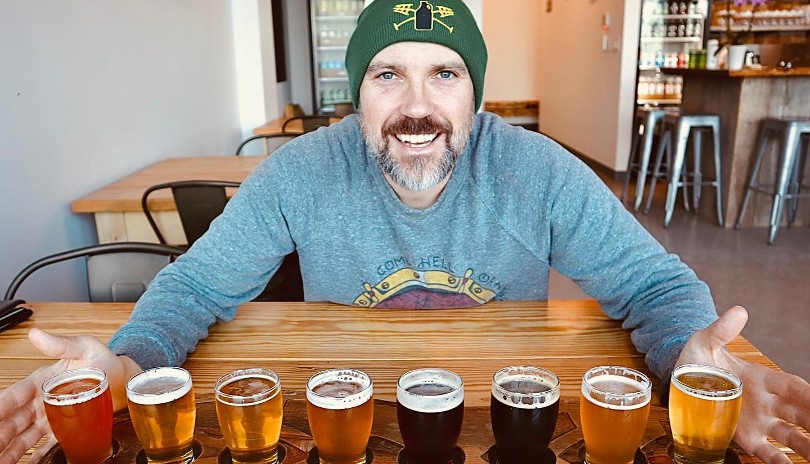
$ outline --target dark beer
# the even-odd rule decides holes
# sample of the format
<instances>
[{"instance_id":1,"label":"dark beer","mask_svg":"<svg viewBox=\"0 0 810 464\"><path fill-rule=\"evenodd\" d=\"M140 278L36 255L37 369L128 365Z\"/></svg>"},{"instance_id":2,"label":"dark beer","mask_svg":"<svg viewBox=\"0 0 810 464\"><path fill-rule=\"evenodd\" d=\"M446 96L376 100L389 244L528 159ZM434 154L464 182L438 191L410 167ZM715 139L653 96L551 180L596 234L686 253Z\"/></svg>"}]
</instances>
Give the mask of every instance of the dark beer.
<instances>
[{"instance_id":1,"label":"dark beer","mask_svg":"<svg viewBox=\"0 0 810 464\"><path fill-rule=\"evenodd\" d=\"M464 392L462 379L456 374L450 371L439 369L420 369L404 374L399 380L397 387L397 418L409 464L444 464L453 462L453 454L462 428L464 409Z\"/></svg>"},{"instance_id":2,"label":"dark beer","mask_svg":"<svg viewBox=\"0 0 810 464\"><path fill-rule=\"evenodd\" d=\"M490 415L497 448L498 462L502 464L514 464L528 462L540 462L552 438L556 424L559 407L559 378L547 370L526 366L507 367L500 370L493 376Z\"/></svg>"},{"instance_id":3,"label":"dark beer","mask_svg":"<svg viewBox=\"0 0 810 464\"><path fill-rule=\"evenodd\" d=\"M112 453L112 430L113 406L106 376L103 371L93 368L86 368L68 371L58 374L47 381L42 385L45 412L52 430L69 462L73 464L97 464L109 458Z\"/></svg>"}]
</instances>

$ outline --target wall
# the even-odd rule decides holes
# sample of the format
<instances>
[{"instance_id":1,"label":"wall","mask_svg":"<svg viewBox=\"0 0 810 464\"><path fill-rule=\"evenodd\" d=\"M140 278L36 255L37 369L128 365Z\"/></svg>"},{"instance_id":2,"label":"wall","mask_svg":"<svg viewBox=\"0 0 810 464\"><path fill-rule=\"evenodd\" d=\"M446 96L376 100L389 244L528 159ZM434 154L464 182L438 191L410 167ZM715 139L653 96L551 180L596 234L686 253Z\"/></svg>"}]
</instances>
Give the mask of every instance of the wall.
<instances>
[{"instance_id":1,"label":"wall","mask_svg":"<svg viewBox=\"0 0 810 464\"><path fill-rule=\"evenodd\" d=\"M96 242L94 225L90 217L70 213L70 201L161 159L172 156L214 155L232 152L241 137L237 106L230 3L216 0L129 1L119 0L3 0L0 5L0 172L2 226L0 230L0 288L2 292L15 273L26 264L43 255ZM26 300L85 296L69 290L77 285L73 280L82 268L76 264L42 276L23 288Z\"/></svg>"}]
</instances>

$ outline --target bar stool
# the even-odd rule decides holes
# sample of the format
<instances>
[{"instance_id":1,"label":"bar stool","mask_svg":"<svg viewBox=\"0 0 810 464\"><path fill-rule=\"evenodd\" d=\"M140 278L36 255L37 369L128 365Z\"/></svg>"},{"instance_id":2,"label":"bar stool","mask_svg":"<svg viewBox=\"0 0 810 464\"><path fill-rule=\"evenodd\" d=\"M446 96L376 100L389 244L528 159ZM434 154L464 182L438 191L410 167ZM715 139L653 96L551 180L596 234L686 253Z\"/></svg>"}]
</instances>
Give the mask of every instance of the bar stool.
<instances>
[{"instance_id":1,"label":"bar stool","mask_svg":"<svg viewBox=\"0 0 810 464\"><path fill-rule=\"evenodd\" d=\"M678 108L662 108L638 107L635 113L633 137L625 180L621 194L621 201L625 202L632 172L638 172L636 186L634 204L634 210L637 211L642 203L646 178L649 173L649 166L654 138L658 124L668 112L679 112Z\"/></svg>"},{"instance_id":2,"label":"bar stool","mask_svg":"<svg viewBox=\"0 0 810 464\"><path fill-rule=\"evenodd\" d=\"M658 149L645 211L648 212L654 193L657 179L666 176L668 185L665 207L664 228L670 224L673 213L678 188L684 187L684 208L689 209L686 190L686 186L692 186L693 206L696 211L699 207L702 185L715 187L718 224L723 227L721 183L720 119L718 115L706 114L666 114L663 121L664 133ZM713 142L715 175L713 180L703 180L701 169L702 147L702 134L705 130L711 132ZM693 145L693 171L689 174L685 168L687 144L691 135ZM660 171L662 160L666 155L668 165L667 173L663 176Z\"/></svg>"},{"instance_id":3,"label":"bar stool","mask_svg":"<svg viewBox=\"0 0 810 464\"><path fill-rule=\"evenodd\" d=\"M735 229L740 227L751 196L752 190L758 192L773 196L769 227L768 244L773 244L779 228L785 201L791 200L788 216L788 225L794 223L799 198L803 197L810 198L810 193L801 194L803 173L808 154L808 137L810 137L810 119L782 119L770 118L763 121L760 133L760 141L756 159L744 196L736 224ZM775 134L782 137L776 139L782 148L777 152L780 156L779 167L775 184L761 184L758 180L759 171L763 161L768 143Z\"/></svg>"}]
</instances>

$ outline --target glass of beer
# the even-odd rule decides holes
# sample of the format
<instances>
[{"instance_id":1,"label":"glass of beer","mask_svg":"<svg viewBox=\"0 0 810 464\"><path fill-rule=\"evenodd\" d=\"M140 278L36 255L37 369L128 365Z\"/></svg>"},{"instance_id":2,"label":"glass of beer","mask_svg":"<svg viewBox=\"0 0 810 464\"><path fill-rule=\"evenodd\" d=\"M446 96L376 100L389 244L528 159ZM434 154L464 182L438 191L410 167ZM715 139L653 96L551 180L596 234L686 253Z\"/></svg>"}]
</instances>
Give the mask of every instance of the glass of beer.
<instances>
[{"instance_id":1,"label":"glass of beer","mask_svg":"<svg viewBox=\"0 0 810 464\"><path fill-rule=\"evenodd\" d=\"M193 455L192 441L196 416L195 397L190 373L184 369L175 367L162 367L144 371L132 377L127 384L127 397L130 416L135 431L143 447L148 462L156 464L181 463L191 462Z\"/></svg>"},{"instance_id":2,"label":"glass of beer","mask_svg":"<svg viewBox=\"0 0 810 464\"><path fill-rule=\"evenodd\" d=\"M366 450L370 436L373 420L373 386L371 378L366 374L358 370L346 369L332 369L317 373L308 380L306 389L308 420L313 438L317 447L321 464L366 464Z\"/></svg>"},{"instance_id":3,"label":"glass of beer","mask_svg":"<svg viewBox=\"0 0 810 464\"><path fill-rule=\"evenodd\" d=\"M411 371L402 375L397 382L397 418L409 464L441 464L452 463L454 453L461 431L464 413L464 385L461 377L452 371L432 368L424 368Z\"/></svg>"},{"instance_id":4,"label":"glass of beer","mask_svg":"<svg viewBox=\"0 0 810 464\"><path fill-rule=\"evenodd\" d=\"M580 404L580 417L585 442L586 460L588 464L631 464L644 432L650 408L651 392L651 383L648 377L642 373L632 369L619 366L599 366L588 370L584 375L582 381Z\"/></svg>"},{"instance_id":5,"label":"glass of beer","mask_svg":"<svg viewBox=\"0 0 810 464\"><path fill-rule=\"evenodd\" d=\"M113 414L112 400L106 375L102 370L89 367L62 372L47 380L42 386L45 413L52 430L70 464L97 464L103 462L112 455L112 436Z\"/></svg>"},{"instance_id":6,"label":"glass of beer","mask_svg":"<svg viewBox=\"0 0 810 464\"><path fill-rule=\"evenodd\" d=\"M279 376L271 370L259 368L253 368L234 371L219 378L215 385L216 410L219 423L234 464L249 463L275 464L278 460L277 448L282 424L283 403Z\"/></svg>"},{"instance_id":7,"label":"glass of beer","mask_svg":"<svg viewBox=\"0 0 810 464\"><path fill-rule=\"evenodd\" d=\"M553 436L559 410L560 384L558 377L548 370L529 366L510 366L501 369L495 373L492 380L490 413L499 464L517 464L525 462L541 462Z\"/></svg>"},{"instance_id":8,"label":"glass of beer","mask_svg":"<svg viewBox=\"0 0 810 464\"><path fill-rule=\"evenodd\" d=\"M674 444L674 457L677 462L685 464L723 462L726 451L734 434L739 416L742 402L742 380L730 371L713 366L686 364L676 368L672 373L669 402L669 414Z\"/></svg>"}]
</instances>

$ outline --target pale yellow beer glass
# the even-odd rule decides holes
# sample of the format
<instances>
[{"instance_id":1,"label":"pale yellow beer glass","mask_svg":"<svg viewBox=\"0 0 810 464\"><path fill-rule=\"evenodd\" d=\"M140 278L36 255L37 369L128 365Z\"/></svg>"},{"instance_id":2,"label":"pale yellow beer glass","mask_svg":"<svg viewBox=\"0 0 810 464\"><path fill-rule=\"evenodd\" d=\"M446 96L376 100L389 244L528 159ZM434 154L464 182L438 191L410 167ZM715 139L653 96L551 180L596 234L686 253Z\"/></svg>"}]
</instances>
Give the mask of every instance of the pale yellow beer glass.
<instances>
[{"instance_id":1,"label":"pale yellow beer glass","mask_svg":"<svg viewBox=\"0 0 810 464\"><path fill-rule=\"evenodd\" d=\"M723 461L737 425L742 402L742 380L730 371L712 366L688 364L677 367L674 371L671 378L669 404L669 414L674 444L674 457L677 462L687 464L719 463Z\"/></svg>"},{"instance_id":2,"label":"pale yellow beer glass","mask_svg":"<svg viewBox=\"0 0 810 464\"><path fill-rule=\"evenodd\" d=\"M648 377L642 373L632 369L619 366L599 366L589 370L583 375L580 402L580 417L585 442L586 460L588 464L631 464L644 432L650 408L651 390L651 383Z\"/></svg>"},{"instance_id":3,"label":"pale yellow beer glass","mask_svg":"<svg viewBox=\"0 0 810 464\"><path fill-rule=\"evenodd\" d=\"M173 367L162 367L145 371L132 377L127 384L127 397L130 416L135 431L144 449L148 463L157 464L190 463L193 457L192 441L196 416L195 398L190 373L184 369Z\"/></svg>"},{"instance_id":4,"label":"pale yellow beer glass","mask_svg":"<svg viewBox=\"0 0 810 464\"><path fill-rule=\"evenodd\" d=\"M373 386L371 378L366 374L358 370L346 369L333 369L320 372L309 379L306 390L307 398L307 414L311 432L317 448L321 464L366 464L366 450L370 436L373 420Z\"/></svg>"},{"instance_id":5,"label":"pale yellow beer glass","mask_svg":"<svg viewBox=\"0 0 810 464\"><path fill-rule=\"evenodd\" d=\"M253 368L234 371L221 377L215 384L216 409L218 421L233 462L237 464L276 464L278 460L278 445L282 423L283 403L280 380L276 373L267 369Z\"/></svg>"}]
</instances>

